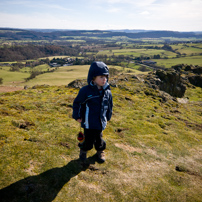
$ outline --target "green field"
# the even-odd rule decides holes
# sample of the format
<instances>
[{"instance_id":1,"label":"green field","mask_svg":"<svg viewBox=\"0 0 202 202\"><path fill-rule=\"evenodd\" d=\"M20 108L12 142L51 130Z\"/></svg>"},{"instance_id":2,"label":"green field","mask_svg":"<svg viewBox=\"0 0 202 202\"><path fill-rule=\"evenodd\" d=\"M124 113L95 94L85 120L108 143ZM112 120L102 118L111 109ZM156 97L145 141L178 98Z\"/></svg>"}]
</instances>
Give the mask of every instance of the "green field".
<instances>
[{"instance_id":1,"label":"green field","mask_svg":"<svg viewBox=\"0 0 202 202\"><path fill-rule=\"evenodd\" d=\"M171 45L172 48L177 51L181 53L181 54L185 54L189 56L193 54L202 54L202 49L196 47L198 46L193 47L195 46L192 45L191 47L191 45L187 47L187 46L180 44L182 45Z\"/></svg>"},{"instance_id":2,"label":"green field","mask_svg":"<svg viewBox=\"0 0 202 202\"><path fill-rule=\"evenodd\" d=\"M192 65L190 64L195 65L202 66L202 56L194 56L190 57L185 57L170 59L159 59L157 60L153 59L153 61L156 61L158 66L163 66L167 68L169 68L175 65L180 64L185 64Z\"/></svg>"},{"instance_id":3,"label":"green field","mask_svg":"<svg viewBox=\"0 0 202 202\"><path fill-rule=\"evenodd\" d=\"M146 56L150 57L154 55L158 55L158 54L162 57L166 57L171 58L176 57L176 53L175 53L168 51L162 50L150 49L146 49L142 48L144 49L127 49L111 50L105 50L99 51L98 56L99 54L104 55L109 55L107 56L117 55L115 56L122 55L126 56L129 55L135 57Z\"/></svg>"},{"instance_id":4,"label":"green field","mask_svg":"<svg viewBox=\"0 0 202 202\"><path fill-rule=\"evenodd\" d=\"M28 77L29 77L30 74L29 73L17 72L11 72L7 70L0 70L0 78L3 78L3 85L16 85L20 86L23 85L24 79Z\"/></svg>"},{"instance_id":5,"label":"green field","mask_svg":"<svg viewBox=\"0 0 202 202\"><path fill-rule=\"evenodd\" d=\"M34 79L30 80L31 81L26 82L26 84L31 86L36 85L48 84L49 85L66 85L72 81L76 79L82 79L87 78L88 68L89 70L89 65L84 65L82 66L71 66L61 67L53 73L46 73L38 76Z\"/></svg>"}]
</instances>

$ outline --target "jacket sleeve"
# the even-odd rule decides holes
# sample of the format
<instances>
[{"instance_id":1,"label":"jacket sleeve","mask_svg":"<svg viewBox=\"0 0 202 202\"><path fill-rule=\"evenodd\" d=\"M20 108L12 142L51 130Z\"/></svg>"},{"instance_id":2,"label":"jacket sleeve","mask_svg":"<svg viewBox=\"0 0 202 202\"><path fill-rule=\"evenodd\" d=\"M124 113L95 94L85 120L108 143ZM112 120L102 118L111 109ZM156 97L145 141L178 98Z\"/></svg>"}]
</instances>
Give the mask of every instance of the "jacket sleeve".
<instances>
[{"instance_id":1,"label":"jacket sleeve","mask_svg":"<svg viewBox=\"0 0 202 202\"><path fill-rule=\"evenodd\" d=\"M72 117L76 120L80 118L82 118L82 113L81 115L82 109L82 107L85 101L85 92L84 88L81 88L78 94L73 103L73 112Z\"/></svg>"},{"instance_id":2,"label":"jacket sleeve","mask_svg":"<svg viewBox=\"0 0 202 202\"><path fill-rule=\"evenodd\" d=\"M113 101L111 91L110 91L109 95L109 99L108 110L106 114L107 120L108 121L110 121L112 114L113 105Z\"/></svg>"}]
</instances>

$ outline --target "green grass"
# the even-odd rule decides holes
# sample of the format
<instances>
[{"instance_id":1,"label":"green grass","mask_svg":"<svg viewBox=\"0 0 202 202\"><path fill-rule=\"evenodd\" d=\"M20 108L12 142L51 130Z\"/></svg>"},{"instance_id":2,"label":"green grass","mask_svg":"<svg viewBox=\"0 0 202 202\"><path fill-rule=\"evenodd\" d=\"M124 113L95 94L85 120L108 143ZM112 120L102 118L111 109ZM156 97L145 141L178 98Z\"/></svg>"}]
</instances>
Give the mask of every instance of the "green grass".
<instances>
[{"instance_id":1,"label":"green grass","mask_svg":"<svg viewBox=\"0 0 202 202\"><path fill-rule=\"evenodd\" d=\"M89 69L89 65L85 65L81 66L69 66L61 67L53 73L46 73L38 76L34 79L33 79L25 83L30 86L37 85L47 84L50 85L66 85L72 81L79 78L79 79L83 79L87 77L88 69Z\"/></svg>"},{"instance_id":2,"label":"green grass","mask_svg":"<svg viewBox=\"0 0 202 202\"><path fill-rule=\"evenodd\" d=\"M189 56L189 55L194 54L198 54L202 53L202 49L200 49L192 47L182 47L178 48L176 45L176 50L182 54L185 54Z\"/></svg>"},{"instance_id":3,"label":"green grass","mask_svg":"<svg viewBox=\"0 0 202 202\"><path fill-rule=\"evenodd\" d=\"M29 77L29 73L17 72L11 72L7 70L0 70L0 77L3 78L3 84L6 85L23 85L20 83L24 82L24 79L28 77Z\"/></svg>"},{"instance_id":4,"label":"green grass","mask_svg":"<svg viewBox=\"0 0 202 202\"><path fill-rule=\"evenodd\" d=\"M114 106L112 119L103 133L107 144L106 155L106 161L103 165L96 162L94 149L88 152L90 167L82 167L78 160L77 134L80 129L79 124L71 118L72 110L71 106L79 90L63 86L38 87L34 89L5 93L1 93L0 102L0 115L1 119L0 130L0 145L1 149L0 158L0 189L0 193L2 201L2 191L6 191L8 196L6 201L82 201L132 201L201 201L202 181L202 169L201 152L202 134L201 129L202 123L201 88L189 88L186 93L190 101L186 104L181 104L171 100L163 102L156 91L149 89L142 83L135 79L128 77L128 81L120 81L116 84L120 87L111 89L114 100ZM64 74L67 68L58 69L58 73ZM151 95L146 96L145 92L149 90ZM126 74L118 78L126 78Z\"/></svg>"},{"instance_id":5,"label":"green grass","mask_svg":"<svg viewBox=\"0 0 202 202\"><path fill-rule=\"evenodd\" d=\"M32 67L32 71L48 71L46 70L51 69L49 65L47 64L42 64L44 65L39 65L33 68Z\"/></svg>"},{"instance_id":6,"label":"green grass","mask_svg":"<svg viewBox=\"0 0 202 202\"><path fill-rule=\"evenodd\" d=\"M185 64L192 65L190 64L195 65L202 66L202 56L193 56L191 57L183 57L179 58L167 59L153 59L153 61L156 61L158 66L165 66L166 68L170 68L172 66L179 64Z\"/></svg>"}]
</instances>

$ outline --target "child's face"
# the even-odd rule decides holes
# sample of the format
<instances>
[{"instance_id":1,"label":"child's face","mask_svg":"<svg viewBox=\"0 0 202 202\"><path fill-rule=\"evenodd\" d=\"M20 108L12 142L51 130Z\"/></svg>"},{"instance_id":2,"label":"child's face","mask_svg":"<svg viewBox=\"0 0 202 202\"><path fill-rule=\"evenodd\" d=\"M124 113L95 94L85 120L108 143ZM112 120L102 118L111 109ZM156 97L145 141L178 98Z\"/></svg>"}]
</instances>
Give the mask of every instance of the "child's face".
<instances>
[{"instance_id":1,"label":"child's face","mask_svg":"<svg viewBox=\"0 0 202 202\"><path fill-rule=\"evenodd\" d=\"M107 76L106 75L102 75L100 76L96 76L96 79L95 77L94 82L96 85L101 87L105 85L107 80Z\"/></svg>"}]
</instances>

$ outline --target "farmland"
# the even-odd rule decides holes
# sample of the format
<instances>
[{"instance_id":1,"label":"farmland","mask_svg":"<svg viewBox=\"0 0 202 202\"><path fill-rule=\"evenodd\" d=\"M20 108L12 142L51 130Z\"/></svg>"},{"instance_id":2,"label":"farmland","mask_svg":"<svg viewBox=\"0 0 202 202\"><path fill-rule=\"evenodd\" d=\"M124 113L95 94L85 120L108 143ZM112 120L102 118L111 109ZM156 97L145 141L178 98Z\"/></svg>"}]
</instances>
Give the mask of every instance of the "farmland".
<instances>
[{"instance_id":1,"label":"farmland","mask_svg":"<svg viewBox=\"0 0 202 202\"><path fill-rule=\"evenodd\" d=\"M155 66L159 68L169 68L177 64L202 65L202 44L200 34L195 37L180 38L173 35L172 37L163 37L164 32L158 32L158 34L163 34L157 38L152 37L152 32L150 38L142 37L146 34L136 35L140 38L134 38L135 34L114 33L103 31L85 31L81 32L77 31L61 32L54 33L54 39L44 40L42 36L52 37L51 33L35 32L34 38L31 31L17 30L3 30L2 28L0 39L1 46L0 67L0 76L3 80L2 85L6 86L14 84L22 87L26 85L44 84L53 85L64 85L77 78L85 78L88 67L92 61L97 60L103 61L110 66L123 70L126 72L151 71L154 67L145 67L144 64L145 61L152 61L156 63ZM59 58L63 59L70 58L75 62L68 64L72 67L57 66L59 67L54 71L50 71L54 69L49 66L49 62L55 58ZM26 64L18 70L11 68L14 63L19 63ZM33 79L25 81L33 72L37 72ZM32 66L28 65L31 60L33 65L33 63L40 63L37 65ZM18 39L14 38L18 35ZM39 60L45 60L42 62Z\"/></svg>"}]
</instances>

